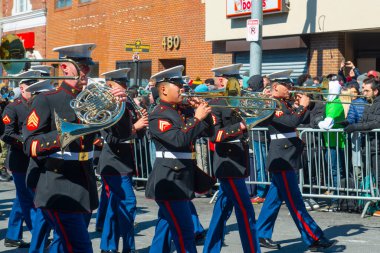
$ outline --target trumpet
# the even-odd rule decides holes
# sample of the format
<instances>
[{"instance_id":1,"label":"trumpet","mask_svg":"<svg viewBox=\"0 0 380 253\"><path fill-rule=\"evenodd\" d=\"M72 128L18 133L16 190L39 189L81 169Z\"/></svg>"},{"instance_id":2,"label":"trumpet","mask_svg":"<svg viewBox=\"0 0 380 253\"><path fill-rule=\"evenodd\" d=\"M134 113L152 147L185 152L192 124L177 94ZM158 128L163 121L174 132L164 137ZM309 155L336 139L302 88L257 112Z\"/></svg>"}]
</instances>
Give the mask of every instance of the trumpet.
<instances>
[{"instance_id":1,"label":"trumpet","mask_svg":"<svg viewBox=\"0 0 380 253\"><path fill-rule=\"evenodd\" d=\"M293 95L298 94L302 94L310 96L314 95L318 95L323 97L324 99L325 97L326 96L334 96L345 97L354 98L352 97L359 98L365 98L367 97L363 95L347 94L325 93L321 92L304 92L296 90L289 91L289 93ZM356 105L364 105L368 106L372 104L372 102L370 103L366 103L347 101L329 101L325 100L311 99L310 102L319 103L334 103ZM293 100L295 100L294 98L293 96Z\"/></svg>"}]
</instances>

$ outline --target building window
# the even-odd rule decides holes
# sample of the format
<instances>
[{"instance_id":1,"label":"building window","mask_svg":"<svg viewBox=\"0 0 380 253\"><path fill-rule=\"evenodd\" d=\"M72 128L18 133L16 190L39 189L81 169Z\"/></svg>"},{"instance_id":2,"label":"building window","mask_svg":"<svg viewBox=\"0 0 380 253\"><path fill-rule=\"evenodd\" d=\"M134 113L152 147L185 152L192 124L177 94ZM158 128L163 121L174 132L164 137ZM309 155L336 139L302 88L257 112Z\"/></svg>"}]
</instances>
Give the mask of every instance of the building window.
<instances>
[{"instance_id":1,"label":"building window","mask_svg":"<svg viewBox=\"0 0 380 253\"><path fill-rule=\"evenodd\" d=\"M55 7L57 8L61 8L70 7L72 4L72 0L56 0L56 4Z\"/></svg>"},{"instance_id":2,"label":"building window","mask_svg":"<svg viewBox=\"0 0 380 253\"><path fill-rule=\"evenodd\" d=\"M30 0L14 0L13 3L12 15L24 12L31 11L31 7Z\"/></svg>"}]
</instances>

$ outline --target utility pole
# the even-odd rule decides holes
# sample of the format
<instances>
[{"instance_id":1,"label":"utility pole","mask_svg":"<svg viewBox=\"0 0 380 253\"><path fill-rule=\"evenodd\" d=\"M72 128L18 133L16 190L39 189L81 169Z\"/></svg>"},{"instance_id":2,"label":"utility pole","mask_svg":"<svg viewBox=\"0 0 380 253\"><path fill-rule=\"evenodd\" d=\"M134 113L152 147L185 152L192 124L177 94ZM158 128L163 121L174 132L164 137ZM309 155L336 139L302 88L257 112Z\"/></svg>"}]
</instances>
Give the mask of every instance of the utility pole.
<instances>
[{"instance_id":1,"label":"utility pole","mask_svg":"<svg viewBox=\"0 0 380 253\"><path fill-rule=\"evenodd\" d=\"M259 20L259 29L258 41L251 41L250 44L250 76L255 75L262 75L262 31L263 17L262 4L262 0L252 0L251 3L251 19L255 19Z\"/></svg>"}]
</instances>

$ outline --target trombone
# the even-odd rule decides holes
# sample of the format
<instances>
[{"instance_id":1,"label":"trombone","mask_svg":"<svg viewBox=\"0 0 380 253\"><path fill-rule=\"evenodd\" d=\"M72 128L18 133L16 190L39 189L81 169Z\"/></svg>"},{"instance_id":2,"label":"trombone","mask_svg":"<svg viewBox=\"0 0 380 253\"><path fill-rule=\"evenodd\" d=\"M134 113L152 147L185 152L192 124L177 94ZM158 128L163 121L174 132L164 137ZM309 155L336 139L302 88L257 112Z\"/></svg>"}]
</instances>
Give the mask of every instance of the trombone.
<instances>
[{"instance_id":1,"label":"trombone","mask_svg":"<svg viewBox=\"0 0 380 253\"><path fill-rule=\"evenodd\" d=\"M329 93L317 92L310 92L312 91L305 92L298 90L293 90L288 92L291 94L295 94L314 95L327 96L348 97L353 98L351 97L362 98L366 98L366 96L364 95L344 94ZM330 101L324 100L310 99L310 102L319 103L335 103L342 104L359 105L363 105L370 106L372 103L373 102L369 103L354 102L338 101Z\"/></svg>"},{"instance_id":2,"label":"trombone","mask_svg":"<svg viewBox=\"0 0 380 253\"><path fill-rule=\"evenodd\" d=\"M24 68L26 63L31 63L36 62L40 63L55 62L59 63L62 62L67 62L73 64L77 71L77 73L80 73L80 69L77 63L71 59L39 59L33 60L25 58L25 53L26 51L21 40L17 35L13 34L9 34L2 37L1 41L0 50L0 62L7 73L12 75L19 74ZM38 76L29 78L30 79L39 79L62 80L79 80L80 76L47 76L42 77ZM15 80L26 79L22 77L8 76L0 76L0 79L10 79Z\"/></svg>"},{"instance_id":3,"label":"trombone","mask_svg":"<svg viewBox=\"0 0 380 253\"><path fill-rule=\"evenodd\" d=\"M258 110L281 110L282 106L279 100L273 98L269 98L257 97L258 93L249 93L251 96L229 96L222 94L224 92L190 92L186 93L182 93L181 96L184 97L191 98L214 99L223 99L227 101L230 100L240 100L239 105L242 101L246 100L247 101L251 100L252 102L256 101L260 101L268 104L272 102L276 103L276 108L271 108L255 106L245 106L223 105L209 105L210 107L215 108L228 108L235 109ZM254 94L257 96L253 96Z\"/></svg>"}]
</instances>

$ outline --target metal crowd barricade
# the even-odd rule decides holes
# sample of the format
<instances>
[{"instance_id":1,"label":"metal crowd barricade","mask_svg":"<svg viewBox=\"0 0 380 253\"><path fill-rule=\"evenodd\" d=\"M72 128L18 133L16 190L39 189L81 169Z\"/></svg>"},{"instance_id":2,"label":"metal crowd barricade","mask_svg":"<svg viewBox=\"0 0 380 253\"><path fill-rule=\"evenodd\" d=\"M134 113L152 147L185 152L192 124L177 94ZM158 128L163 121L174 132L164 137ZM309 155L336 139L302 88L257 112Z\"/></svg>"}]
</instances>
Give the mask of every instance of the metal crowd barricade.
<instances>
[{"instance_id":1,"label":"metal crowd barricade","mask_svg":"<svg viewBox=\"0 0 380 253\"><path fill-rule=\"evenodd\" d=\"M332 129L327 131L319 129L298 128L299 136L306 144L302 155L303 159L303 168L299 174L299 186L303 197L331 199L335 201L344 199L362 201L363 209L362 216L363 218L370 204L380 200L379 189L379 159L373 159L379 156L378 145L371 148L371 139L378 143L380 129L347 135L342 129ZM270 141L267 128L255 128L250 131L250 175L246 181L247 187L264 187L270 184L270 174L265 171L265 163ZM155 158L155 149L151 140L146 135L141 138L135 140L134 149L136 166L138 173L133 180L146 181L151 171ZM194 145L197 153L197 165L209 175L213 175L212 164L212 156L208 138L199 138ZM334 141L329 134L343 134L344 147L339 148L339 138ZM214 194L213 201L217 193Z\"/></svg>"},{"instance_id":2,"label":"metal crowd barricade","mask_svg":"<svg viewBox=\"0 0 380 253\"><path fill-rule=\"evenodd\" d=\"M377 144L378 134L380 130L374 130L366 132L356 133L350 134L344 133L343 129L332 129L327 131L319 129L298 129L300 132L300 138L304 140L305 144L304 155L304 168L300 172L300 188L301 192L304 197L320 198L327 198L335 201L343 199L352 200L360 200L366 203L363 208L362 216L363 218L370 204L380 200L378 191L379 187L378 176L379 172L376 158L376 164L372 164L371 157L378 157L378 146L376 145L371 149L371 139L375 139ZM344 147L339 147L339 138L332 138L330 134L339 134L343 135ZM353 163L353 157L359 158L364 157L366 161L357 160ZM358 138L351 138L358 134L362 135Z\"/></svg>"}]
</instances>

